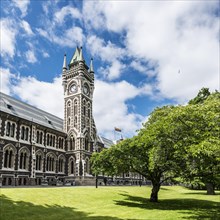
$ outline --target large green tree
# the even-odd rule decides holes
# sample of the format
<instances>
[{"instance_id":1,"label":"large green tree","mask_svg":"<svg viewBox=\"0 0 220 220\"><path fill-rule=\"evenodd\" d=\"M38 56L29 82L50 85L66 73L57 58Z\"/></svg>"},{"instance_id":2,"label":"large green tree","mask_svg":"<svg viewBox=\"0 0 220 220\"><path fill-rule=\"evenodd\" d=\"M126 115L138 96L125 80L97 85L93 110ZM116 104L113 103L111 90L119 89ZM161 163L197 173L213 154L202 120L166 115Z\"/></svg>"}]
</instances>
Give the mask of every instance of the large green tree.
<instances>
[{"instance_id":1,"label":"large green tree","mask_svg":"<svg viewBox=\"0 0 220 220\"><path fill-rule=\"evenodd\" d=\"M187 180L191 180L198 178L205 183L210 194L214 193L214 185L218 184L219 178L220 161L219 142L219 131L220 119L219 110L220 96L218 92L206 96L201 102L193 102L185 106L167 106L160 108L156 108L151 114L148 120L139 131L138 135L130 139L127 139L98 154L96 154L92 157L93 167L93 172L98 173L103 172L110 175L116 175L129 171L136 172L142 175L152 182L152 191L150 197L150 201L154 202L158 202L158 193L163 182L172 180L174 178L180 176Z\"/></svg>"}]
</instances>

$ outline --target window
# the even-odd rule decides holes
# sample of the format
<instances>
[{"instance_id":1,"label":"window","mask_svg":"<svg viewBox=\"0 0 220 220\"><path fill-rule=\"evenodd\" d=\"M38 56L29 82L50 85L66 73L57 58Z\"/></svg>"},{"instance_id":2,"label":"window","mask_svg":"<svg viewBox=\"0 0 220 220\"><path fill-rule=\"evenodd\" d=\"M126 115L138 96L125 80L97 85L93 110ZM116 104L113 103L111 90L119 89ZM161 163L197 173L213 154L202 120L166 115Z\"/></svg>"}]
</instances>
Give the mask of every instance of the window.
<instances>
[{"instance_id":1,"label":"window","mask_svg":"<svg viewBox=\"0 0 220 220\"><path fill-rule=\"evenodd\" d=\"M21 126L21 140L23 140L28 141L29 137L29 128L24 126Z\"/></svg>"},{"instance_id":2,"label":"window","mask_svg":"<svg viewBox=\"0 0 220 220\"><path fill-rule=\"evenodd\" d=\"M71 136L69 142L69 150L75 150L75 140L73 136Z\"/></svg>"},{"instance_id":3,"label":"window","mask_svg":"<svg viewBox=\"0 0 220 220\"><path fill-rule=\"evenodd\" d=\"M78 104L76 99L74 102L74 115L77 115L77 107L78 109L77 104Z\"/></svg>"},{"instance_id":4,"label":"window","mask_svg":"<svg viewBox=\"0 0 220 220\"><path fill-rule=\"evenodd\" d=\"M87 139L85 139L85 150L88 151L89 149L89 145L88 147L89 143Z\"/></svg>"},{"instance_id":5,"label":"window","mask_svg":"<svg viewBox=\"0 0 220 220\"><path fill-rule=\"evenodd\" d=\"M41 171L42 169L42 163L43 159L42 161L43 157L43 155L42 157L43 153L39 151L36 153L36 170Z\"/></svg>"},{"instance_id":6,"label":"window","mask_svg":"<svg viewBox=\"0 0 220 220\"><path fill-rule=\"evenodd\" d=\"M15 136L15 123L9 122L7 122L6 125L6 136L14 138Z\"/></svg>"},{"instance_id":7,"label":"window","mask_svg":"<svg viewBox=\"0 0 220 220\"><path fill-rule=\"evenodd\" d=\"M64 149L63 148L64 139L63 138L59 138L58 148L60 149Z\"/></svg>"},{"instance_id":8,"label":"window","mask_svg":"<svg viewBox=\"0 0 220 220\"><path fill-rule=\"evenodd\" d=\"M46 159L46 170L48 171L55 172L55 156L53 154L49 154Z\"/></svg>"},{"instance_id":9,"label":"window","mask_svg":"<svg viewBox=\"0 0 220 220\"><path fill-rule=\"evenodd\" d=\"M7 122L6 129L6 136L10 136L11 124L10 122Z\"/></svg>"},{"instance_id":10,"label":"window","mask_svg":"<svg viewBox=\"0 0 220 220\"><path fill-rule=\"evenodd\" d=\"M69 173L68 171L69 175L75 175L75 160L72 158L70 158L69 161L69 166L68 164L69 169Z\"/></svg>"},{"instance_id":11,"label":"window","mask_svg":"<svg viewBox=\"0 0 220 220\"><path fill-rule=\"evenodd\" d=\"M13 169L14 167L15 153L15 149L13 147L9 146L5 148L3 154L3 167L5 168L9 168Z\"/></svg>"},{"instance_id":12,"label":"window","mask_svg":"<svg viewBox=\"0 0 220 220\"><path fill-rule=\"evenodd\" d=\"M83 114L85 117L86 113L86 103L84 99L83 104Z\"/></svg>"},{"instance_id":13,"label":"window","mask_svg":"<svg viewBox=\"0 0 220 220\"><path fill-rule=\"evenodd\" d=\"M64 158L62 157L60 157L58 161L58 172L64 172Z\"/></svg>"},{"instance_id":14,"label":"window","mask_svg":"<svg viewBox=\"0 0 220 220\"><path fill-rule=\"evenodd\" d=\"M28 170L29 160L29 155L30 155L28 150L24 148L20 150L19 153L19 169L23 169Z\"/></svg>"}]
</instances>

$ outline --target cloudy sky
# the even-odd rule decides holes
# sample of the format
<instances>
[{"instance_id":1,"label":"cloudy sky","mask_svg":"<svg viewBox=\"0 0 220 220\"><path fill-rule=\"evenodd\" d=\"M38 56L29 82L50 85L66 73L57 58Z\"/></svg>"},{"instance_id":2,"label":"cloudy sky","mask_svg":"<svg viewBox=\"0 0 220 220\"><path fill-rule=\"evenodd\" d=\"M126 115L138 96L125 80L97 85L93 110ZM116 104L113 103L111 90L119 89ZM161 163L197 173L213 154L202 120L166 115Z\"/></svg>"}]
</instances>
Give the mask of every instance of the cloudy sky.
<instances>
[{"instance_id":1,"label":"cloudy sky","mask_svg":"<svg viewBox=\"0 0 220 220\"><path fill-rule=\"evenodd\" d=\"M125 138L133 135L155 107L170 104L184 104L190 99L194 97L202 87L208 87L212 91L219 88L219 1L115 1L41 1L17 0L7 1L1 0L1 7L1 67L1 91L25 102L63 118L63 92L61 78L63 56L66 52L69 62L77 46L83 46L84 56L88 65L92 56L94 58L95 76L94 115L98 132L110 138L114 138L113 131L114 127L122 128Z\"/></svg>"}]
</instances>

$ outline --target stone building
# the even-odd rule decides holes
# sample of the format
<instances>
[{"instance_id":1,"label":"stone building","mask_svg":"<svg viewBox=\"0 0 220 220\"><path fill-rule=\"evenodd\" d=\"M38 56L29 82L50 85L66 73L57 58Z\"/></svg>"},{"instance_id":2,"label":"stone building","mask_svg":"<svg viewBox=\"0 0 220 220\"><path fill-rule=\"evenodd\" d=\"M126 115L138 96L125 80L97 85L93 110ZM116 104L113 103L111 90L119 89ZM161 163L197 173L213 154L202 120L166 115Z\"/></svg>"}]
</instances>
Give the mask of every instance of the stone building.
<instances>
[{"instance_id":1,"label":"stone building","mask_svg":"<svg viewBox=\"0 0 220 220\"><path fill-rule=\"evenodd\" d=\"M0 185L46 185L81 184L85 185L94 184L94 179L91 173L90 166L90 158L92 153L100 150L105 147L109 147L113 142L104 138L98 137L95 124L93 117L93 109L94 73L92 59L89 67L87 66L83 57L82 48L77 48L67 68L66 56L64 56L63 70L62 74L64 93L64 120L61 119L47 112L41 110L22 102L2 93L0 95L0 181Z\"/></svg>"},{"instance_id":2,"label":"stone building","mask_svg":"<svg viewBox=\"0 0 220 220\"><path fill-rule=\"evenodd\" d=\"M89 67L87 65L83 57L82 48L77 47L75 52L68 66L67 67L66 54L64 58L62 73L62 78L64 93L64 120L61 119L49 113L27 104L0 92L0 186L40 185L90 185L95 184L95 179L91 172L90 165L90 158L93 152L100 152L103 148L107 148L114 144L112 141L98 135L93 117L94 70L92 60ZM121 176L114 179L122 181ZM134 179L139 179L140 177L136 175ZM129 173L125 176L129 179Z\"/></svg>"}]
</instances>

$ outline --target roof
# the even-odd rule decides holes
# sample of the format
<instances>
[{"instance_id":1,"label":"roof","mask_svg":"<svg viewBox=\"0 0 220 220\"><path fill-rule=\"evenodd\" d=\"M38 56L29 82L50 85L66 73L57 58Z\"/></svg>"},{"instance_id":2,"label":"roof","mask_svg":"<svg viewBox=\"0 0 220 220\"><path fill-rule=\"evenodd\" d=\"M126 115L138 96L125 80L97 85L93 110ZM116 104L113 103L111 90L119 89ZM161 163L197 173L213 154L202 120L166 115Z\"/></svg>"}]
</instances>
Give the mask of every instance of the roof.
<instances>
[{"instance_id":1,"label":"roof","mask_svg":"<svg viewBox=\"0 0 220 220\"><path fill-rule=\"evenodd\" d=\"M0 92L0 111L7 113L8 113L17 117L31 121L49 128L54 129L58 131L64 132L63 129L63 120L60 118L49 113L27 104L21 101Z\"/></svg>"},{"instance_id":2,"label":"roof","mask_svg":"<svg viewBox=\"0 0 220 220\"><path fill-rule=\"evenodd\" d=\"M26 120L34 122L34 123L42 125L49 128L54 129L58 131L63 132L63 119L44 111L23 102L5 94L0 92L0 111L7 113ZM109 148L114 144L113 141L101 136L98 136L98 141L104 144L104 147Z\"/></svg>"},{"instance_id":3,"label":"roof","mask_svg":"<svg viewBox=\"0 0 220 220\"><path fill-rule=\"evenodd\" d=\"M73 56L70 62L70 64L74 63L74 62L82 60L83 62L84 58L82 52L82 48L77 47Z\"/></svg>"},{"instance_id":4,"label":"roof","mask_svg":"<svg viewBox=\"0 0 220 220\"><path fill-rule=\"evenodd\" d=\"M103 143L105 148L110 148L113 144L114 146L114 142L113 141L106 138L102 136L99 136L99 141L100 139L101 143Z\"/></svg>"}]
</instances>

